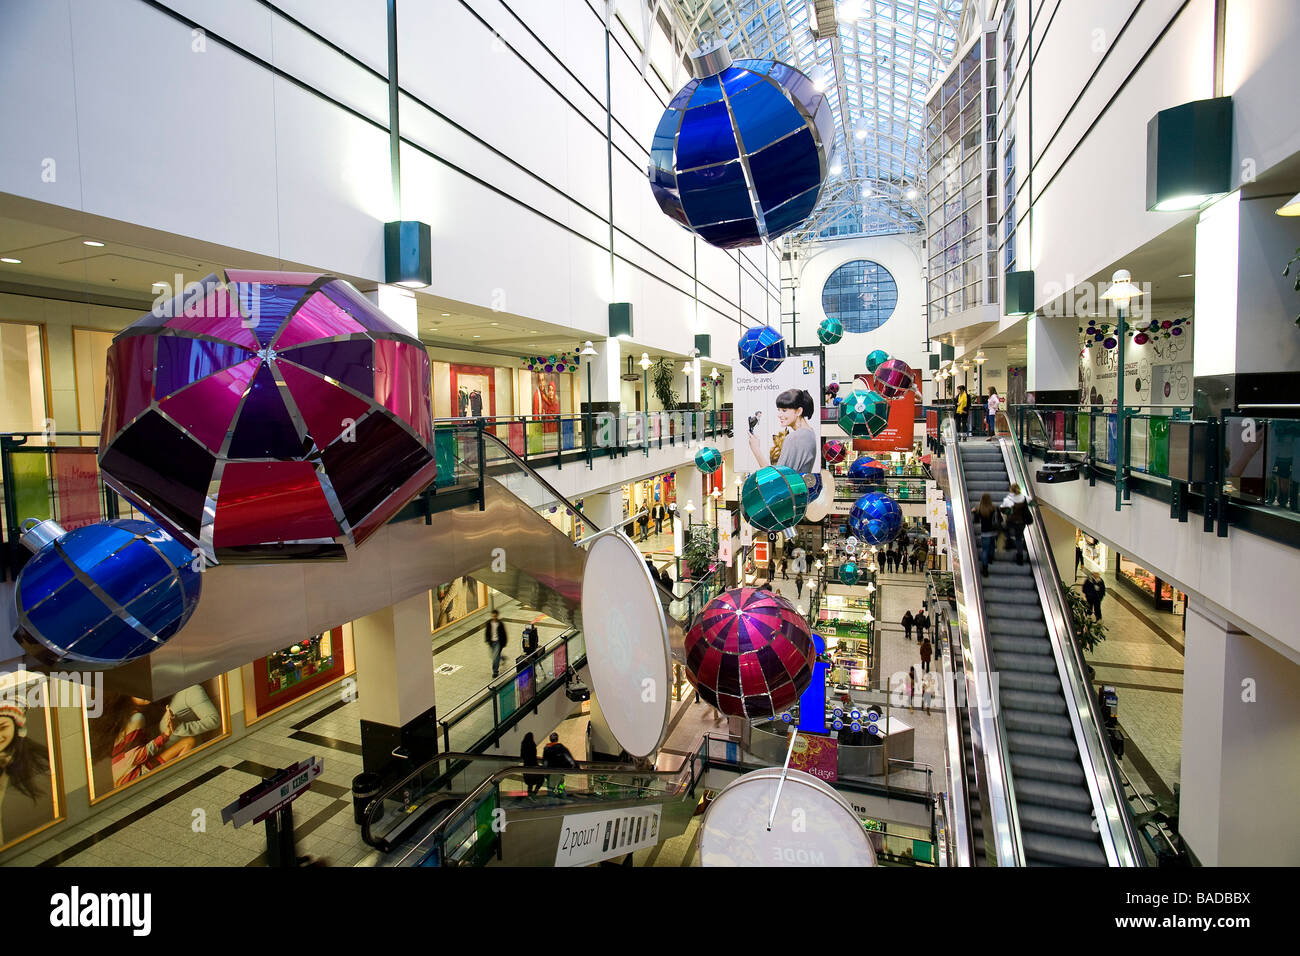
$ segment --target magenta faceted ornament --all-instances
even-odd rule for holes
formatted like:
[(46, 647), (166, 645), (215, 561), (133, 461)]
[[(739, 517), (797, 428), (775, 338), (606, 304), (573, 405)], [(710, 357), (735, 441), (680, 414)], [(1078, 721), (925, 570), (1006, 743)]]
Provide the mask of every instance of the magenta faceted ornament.
[(228, 270), (225, 282), (213, 274), (118, 333), (108, 352), (106, 396), (99, 459), (105, 483), (134, 502), (174, 536), (210, 560), (339, 557), (362, 542), (435, 479), (429, 358), (420, 342), (400, 328), (346, 281), (320, 274)]
[(815, 648), (809, 626), (788, 600), (770, 591), (744, 587), (724, 592), (706, 605), (685, 637), (686, 673), (702, 698), (728, 716), (753, 718), (770, 716), (788, 709), (811, 682)]
[(824, 459), (828, 464), (838, 464), (846, 459), (848, 451), (846, 444), (842, 441), (837, 439), (831, 439), (824, 443), (823, 453)]
[(885, 398), (892, 401), (901, 397), (913, 389), (915, 379), (911, 368), (902, 360), (891, 358), (881, 363), (873, 372), (873, 381), (876, 388)]

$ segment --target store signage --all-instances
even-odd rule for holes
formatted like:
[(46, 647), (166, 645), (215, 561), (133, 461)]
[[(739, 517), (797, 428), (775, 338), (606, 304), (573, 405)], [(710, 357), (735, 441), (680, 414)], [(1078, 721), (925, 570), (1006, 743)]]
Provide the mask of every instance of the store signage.
[(799, 734), (790, 757), (790, 767), (804, 772), (825, 781), (836, 781), (838, 777), (838, 743), (834, 738), (803, 734)]
[(323, 769), (323, 758), (314, 756), (293, 766), (282, 770), (268, 780), (261, 783), (242, 794), (236, 801), (222, 809), (222, 823), (231, 823), (237, 828), (247, 823), (258, 823), (287, 806), (308, 790)]
[(659, 840), (662, 806), (655, 804), (647, 806), (564, 815), (554, 866), (560, 867), (584, 866), (621, 856), (639, 849), (655, 846)]
[(732, 519), (731, 512), (727, 509), (719, 509), (716, 514), (716, 522), (719, 544), (718, 559), (719, 563), (727, 567), (732, 567)]

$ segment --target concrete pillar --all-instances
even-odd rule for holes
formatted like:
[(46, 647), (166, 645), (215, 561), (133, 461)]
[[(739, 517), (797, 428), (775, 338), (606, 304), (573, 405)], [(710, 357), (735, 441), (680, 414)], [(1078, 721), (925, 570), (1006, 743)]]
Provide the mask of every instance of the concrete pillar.
[(622, 522), (624, 516), (621, 490), (617, 489), (612, 491), (583, 494), (583, 514), (602, 531)]
[[(593, 343), (598, 355), (588, 360), (592, 363), (591, 399), (600, 408), (602, 403), (617, 403), (621, 401), (622, 384), (621, 379), (624, 369), (624, 353), (621, 341), (615, 337)], [(581, 370), (584, 376), (583, 386), (586, 387), (586, 368)]]
[(1300, 219), (1274, 215), (1284, 196), (1245, 198), (1235, 191), (1202, 212), (1196, 227), (1195, 312), (1192, 352), (1196, 417), (1216, 416), (1222, 409), (1250, 403), (1289, 403), (1295, 401), (1294, 370), (1300, 366), (1300, 339), (1293, 324), (1297, 311), (1294, 276), (1283, 277), (1281, 268), (1300, 244)]
[(1195, 596), (1189, 594), (1186, 627), (1179, 832), (1192, 852), (1204, 866), (1294, 866), (1300, 863), (1300, 817), (1295, 812), (1295, 794), (1300, 791), (1300, 750), (1295, 746), (1300, 725), (1300, 666), (1229, 623)]
[(413, 292), (408, 289), (395, 285), (379, 284), (375, 290), (362, 293), (390, 319), (396, 323), (405, 331), (415, 338), (419, 336), (417, 301)]
[[(404, 766), (412, 768), (436, 754), (438, 749), (429, 593), (424, 592), (353, 622), (353, 638), (361, 722), (363, 768), (369, 772), (400, 771)], [(392, 755), (399, 747), (409, 756), (405, 759)]]
[(1026, 388), (1038, 404), (1073, 404), (1077, 403), (1080, 348), (1077, 317), (1069, 316), (1047, 316), (1033, 315), (1028, 318), (1026, 335), (1027, 349), (1026, 372)]

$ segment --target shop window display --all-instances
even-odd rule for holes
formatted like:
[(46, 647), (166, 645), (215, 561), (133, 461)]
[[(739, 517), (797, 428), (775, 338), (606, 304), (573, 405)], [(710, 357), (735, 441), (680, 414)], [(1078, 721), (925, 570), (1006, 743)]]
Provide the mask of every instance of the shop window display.
[(486, 585), (466, 576), (445, 584), (439, 585), (431, 597), (431, 613), (432, 625), (431, 630), (435, 632), (487, 607), (488, 589)]
[(51, 687), (70, 686), (60, 682), (54, 683), (40, 675), (19, 671), (0, 675), (0, 852), (45, 829), (63, 818), (62, 799), (57, 772), (58, 763), (53, 743), (57, 736), (50, 700)]
[(1150, 599), (1156, 609), (1181, 615), (1185, 608), (1186, 596), (1148, 570), (1138, 565), (1121, 554), (1117, 563), (1117, 577), (1131, 585)]
[(251, 666), (251, 679), (245, 668), (245, 720), (253, 722), (345, 676), (347, 671), (344, 649), (342, 627), (304, 639), (254, 662)]

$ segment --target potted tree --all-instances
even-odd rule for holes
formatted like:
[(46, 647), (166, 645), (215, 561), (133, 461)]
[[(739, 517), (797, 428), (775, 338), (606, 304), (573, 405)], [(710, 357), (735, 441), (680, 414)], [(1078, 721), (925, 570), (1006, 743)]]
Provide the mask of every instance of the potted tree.
[(706, 524), (698, 524), (691, 527), (683, 548), (683, 554), (689, 575), (693, 579), (697, 579), (705, 575), (716, 558), (718, 546), (717, 530)]
[[(1063, 588), (1070, 614), (1073, 635), (1081, 650), (1086, 654), (1090, 652), (1106, 638), (1106, 628), (1104, 624), (1093, 617), (1090, 606), (1077, 585), (1067, 585), (1062, 581)], [(1090, 681), (1094, 675), (1093, 667), (1088, 666)]]

